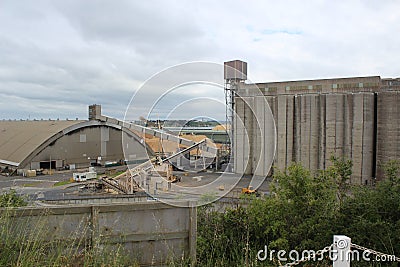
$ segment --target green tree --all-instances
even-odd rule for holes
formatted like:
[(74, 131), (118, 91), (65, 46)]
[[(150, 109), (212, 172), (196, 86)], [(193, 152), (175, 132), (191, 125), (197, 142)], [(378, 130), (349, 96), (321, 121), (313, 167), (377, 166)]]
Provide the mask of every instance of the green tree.
[(335, 156), (331, 156), (330, 161), (332, 162), (332, 166), (328, 167), (325, 171), (321, 172), (323, 176), (333, 181), (335, 185), (336, 189), (336, 194), (338, 201), (339, 208), (342, 207), (344, 200), (349, 192), (350, 188), (350, 178), (352, 174), (352, 168), (353, 164), (351, 160), (342, 158), (339, 158)]
[(400, 168), (400, 162), (397, 160), (390, 160), (384, 164), (383, 163), (383, 167), (386, 179), (387, 179), (392, 183), (396, 184), (400, 182), (399, 180), (400, 178), (399, 174)]
[[(299, 251), (312, 249), (317, 250), (331, 244), (333, 234), (343, 234), (353, 238), (351, 242), (389, 254), (400, 255), (400, 182), (400, 164), (395, 161), (388, 162), (385, 166), (386, 179), (378, 183), (375, 187), (359, 186), (350, 186), (349, 182), (353, 163), (349, 160), (332, 157), (332, 166), (313, 175), (300, 164), (294, 163), (282, 172), (276, 170), (270, 188), (270, 195), (265, 197), (249, 199), (237, 208), (228, 209), (224, 212), (211, 211), (205, 208), (199, 211), (198, 237), (199, 261), (199, 266), (278, 266), (278, 261), (261, 263), (256, 260), (256, 253), (266, 245), (271, 249), (280, 249), (288, 251), (294, 249)], [(395, 266), (396, 263), (386, 263), (382, 265), (376, 262), (354, 262), (351, 266)], [(330, 266), (331, 262), (327, 261), (320, 263), (312, 262), (310, 266)]]
[(313, 175), (300, 164), (293, 164), (284, 172), (277, 172), (274, 176), (273, 183), (271, 187), (272, 198), (269, 200), (275, 211), (271, 218), (267, 218), (270, 222), (273, 229), (280, 229), (274, 232), (278, 233), (272, 239), (272, 246), (276, 242), (280, 244), (287, 244), (286, 249), (309, 249), (316, 248), (327, 245), (328, 240), (332, 238), (330, 231), (319, 231), (323, 229), (329, 229), (330, 219), (334, 216), (335, 200), (335, 193), (332, 187), (332, 180), (319, 174)]
[[(335, 232), (347, 235), (352, 238), (352, 242), (374, 250), (389, 254), (400, 255), (400, 249), (398, 245), (400, 241), (400, 193), (399, 164), (395, 161), (390, 161), (384, 165), (385, 175), (385, 179), (377, 183), (376, 187), (371, 187), (361, 186), (352, 188), (352, 194), (344, 201), (341, 209), (336, 218), (335, 227)], [(366, 262), (354, 263), (355, 266), (382, 266), (377, 263)], [(397, 266), (393, 263), (386, 263), (385, 266)]]

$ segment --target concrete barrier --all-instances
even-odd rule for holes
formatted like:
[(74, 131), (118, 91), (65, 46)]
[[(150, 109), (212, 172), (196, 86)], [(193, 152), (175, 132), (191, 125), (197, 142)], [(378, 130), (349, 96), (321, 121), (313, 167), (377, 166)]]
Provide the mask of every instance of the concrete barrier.
[(19, 208), (11, 210), (0, 209), (0, 217), (7, 211), (13, 226), (9, 231), (24, 231), (24, 235), (40, 236), (43, 241), (52, 241), (59, 240), (80, 246), (102, 247), (102, 249), (113, 249), (116, 244), (120, 244), (132, 258), (136, 260), (141, 265), (162, 266), (169, 265), (172, 261), (184, 258), (191, 262), (196, 260), (196, 232), (197, 210), (194, 203), (181, 203), (190, 208), (176, 207), (157, 202), (148, 203), (81, 205), (80, 206), (34, 207)]

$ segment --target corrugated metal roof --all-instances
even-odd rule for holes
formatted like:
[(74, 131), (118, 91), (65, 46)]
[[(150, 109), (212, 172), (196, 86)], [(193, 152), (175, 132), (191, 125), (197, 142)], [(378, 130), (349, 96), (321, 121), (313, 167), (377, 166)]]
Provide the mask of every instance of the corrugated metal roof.
[[(163, 152), (170, 153), (172, 154), (177, 152), (179, 148), (186, 148), (187, 146), (179, 144), (179, 143), (167, 140), (162, 140), (161, 142), (159, 137), (150, 136), (145, 138), (146, 145), (152, 149), (152, 151), (157, 152)], [(197, 143), (205, 139), (207, 140), (207, 145), (211, 147), (216, 148), (215, 142), (214, 144), (211, 139), (207, 138), (207, 136), (203, 135), (191, 135), (187, 134), (189, 135), (181, 135), (180, 137), (193, 141)], [(195, 149), (190, 152), (191, 155), (194, 155), (198, 153)], [(203, 152), (199, 151), (201, 155), (201, 153)]]
[(0, 121), (0, 162), (16, 166), (21, 162), (40, 145), (52, 136), (70, 126), (83, 122), (82, 120), (59, 120), (55, 121), (45, 120), (41, 121)]

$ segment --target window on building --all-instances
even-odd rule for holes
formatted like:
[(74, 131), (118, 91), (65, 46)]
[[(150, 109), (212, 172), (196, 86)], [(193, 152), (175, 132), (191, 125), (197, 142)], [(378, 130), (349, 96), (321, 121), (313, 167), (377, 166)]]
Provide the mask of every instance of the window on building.
[(332, 84), (332, 89), (337, 89), (338, 87), (338, 85), (336, 84)]

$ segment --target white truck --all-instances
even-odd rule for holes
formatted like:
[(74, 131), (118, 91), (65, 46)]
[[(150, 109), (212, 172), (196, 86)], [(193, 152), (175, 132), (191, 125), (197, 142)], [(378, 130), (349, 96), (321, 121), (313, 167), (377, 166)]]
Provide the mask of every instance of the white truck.
[(77, 182), (83, 182), (91, 179), (95, 179), (97, 178), (97, 174), (94, 169), (94, 167), (89, 167), (89, 171), (88, 172), (78, 173), (73, 173), (73, 180)]

